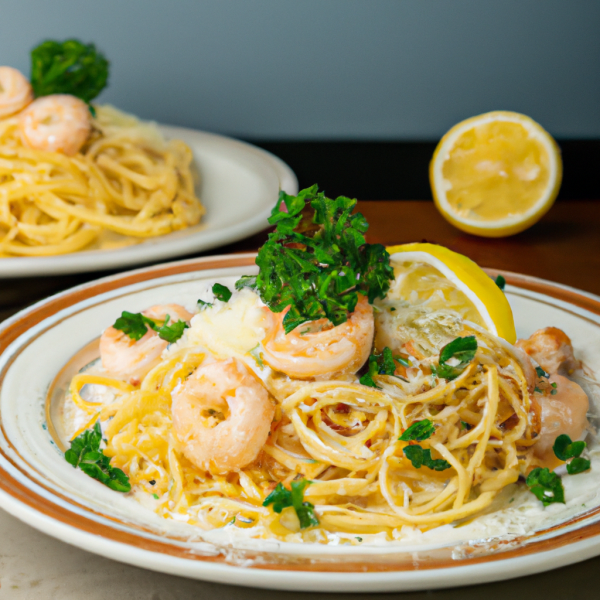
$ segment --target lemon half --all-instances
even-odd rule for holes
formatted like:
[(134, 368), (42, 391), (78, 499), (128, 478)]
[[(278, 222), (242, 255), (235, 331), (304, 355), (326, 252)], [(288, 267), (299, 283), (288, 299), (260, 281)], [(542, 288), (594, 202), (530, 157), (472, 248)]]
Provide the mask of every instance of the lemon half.
[(427, 301), (432, 308), (446, 308), (455, 310), (465, 319), (471, 321), (512, 344), (517, 340), (512, 310), (503, 292), (487, 274), (475, 263), (465, 256), (452, 251), (442, 246), (426, 243), (412, 243), (387, 248), (395, 273), (394, 294), (401, 298), (410, 302), (420, 302)]
[(531, 118), (515, 112), (497, 111), (473, 117), (456, 125), (446, 133), (437, 146), (430, 165), (430, 182), (435, 203), (444, 217), (458, 228), (466, 232), (488, 237), (500, 237), (515, 234), (533, 225), (549, 210), (557, 196), (562, 178), (562, 163), (558, 146), (550, 134)]

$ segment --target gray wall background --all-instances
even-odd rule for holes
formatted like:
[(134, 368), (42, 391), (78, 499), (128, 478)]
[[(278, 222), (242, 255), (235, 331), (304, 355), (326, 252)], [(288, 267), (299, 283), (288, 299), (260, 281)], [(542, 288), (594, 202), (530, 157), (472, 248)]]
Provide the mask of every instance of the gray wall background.
[(489, 110), (506, 109), (530, 114), (558, 138), (600, 138), (600, 0), (0, 0), (0, 62), (29, 72), (29, 50), (43, 39), (75, 37), (96, 43), (111, 61), (110, 87), (98, 99), (158, 121), (262, 140), (345, 139), (403, 140), (408, 139), (436, 139), (458, 120)]

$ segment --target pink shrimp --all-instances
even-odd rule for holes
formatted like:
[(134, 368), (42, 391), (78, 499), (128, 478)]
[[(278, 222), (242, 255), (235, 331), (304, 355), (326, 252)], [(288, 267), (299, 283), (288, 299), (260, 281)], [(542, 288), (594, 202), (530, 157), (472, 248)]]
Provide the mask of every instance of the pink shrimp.
[(355, 311), (351, 314), (346, 322), (334, 327), (326, 318), (301, 325), (286, 335), (282, 323), (287, 311), (278, 314), (272, 313), (272, 325), (263, 343), (265, 362), (275, 369), (295, 378), (304, 379), (328, 374), (357, 372), (366, 361), (371, 350), (374, 333), (373, 309), (364, 296), (360, 296)]
[(541, 397), (541, 430), (534, 447), (534, 452), (539, 458), (550, 459), (554, 457), (553, 448), (554, 442), (559, 435), (566, 434), (573, 440), (580, 439), (588, 424), (587, 417), (589, 406), (588, 397), (580, 386), (561, 375), (554, 374), (549, 377), (550, 384), (556, 384), (556, 394), (546, 393)]
[[(530, 357), (550, 375), (547, 383), (539, 384), (543, 390), (542, 394), (536, 394), (535, 399), (540, 404), (541, 427), (533, 452), (541, 459), (549, 461), (555, 460), (553, 449), (554, 442), (559, 435), (566, 434), (573, 440), (580, 439), (588, 425), (587, 414), (589, 407), (589, 400), (583, 389), (577, 384), (558, 372), (563, 371), (570, 373), (581, 364), (575, 359), (571, 339), (561, 330), (554, 327), (548, 327), (536, 331), (526, 340), (518, 340), (516, 346), (522, 358), (528, 362)], [(535, 373), (536, 388), (539, 381), (546, 382), (545, 377), (541, 378)], [(530, 383), (532, 369), (526, 367), (525, 372), (531, 374), (527, 378)]]
[(179, 391), (173, 393), (173, 404), (172, 408), (174, 429), (183, 447), (184, 455), (200, 469), (221, 473), (239, 470), (254, 461), (267, 440), (275, 410), (267, 392), (261, 383), (241, 361), (231, 358), (226, 360), (214, 362), (200, 367), (188, 378)]
[(560, 329), (553, 327), (546, 327), (535, 332), (526, 340), (518, 340), (515, 345), (529, 355), (548, 373), (557, 373), (563, 370), (569, 374), (579, 367), (579, 363), (574, 356), (572, 344), (570, 338)]
[(24, 143), (33, 149), (54, 152), (58, 152), (71, 156), (77, 154), (88, 138), (91, 130), (91, 114), (87, 104), (75, 96), (58, 94), (41, 97), (32, 102), (19, 116), (19, 127)]
[(17, 70), (13, 68), (5, 66), (0, 66), (0, 118), (8, 117), (18, 112), (28, 105), (33, 101), (33, 90), (28, 80)]
[[(168, 346), (168, 342), (160, 338), (154, 330), (148, 327), (147, 332), (141, 339), (135, 341), (123, 332), (111, 326), (104, 331), (100, 340), (100, 352), (102, 365), (109, 374), (120, 379), (128, 380), (132, 385), (138, 385), (148, 372), (160, 362), (162, 353)], [(154, 306), (146, 310), (142, 314), (152, 319), (163, 321), (169, 314), (171, 322), (182, 320), (189, 322), (193, 316), (181, 306), (176, 304)]]

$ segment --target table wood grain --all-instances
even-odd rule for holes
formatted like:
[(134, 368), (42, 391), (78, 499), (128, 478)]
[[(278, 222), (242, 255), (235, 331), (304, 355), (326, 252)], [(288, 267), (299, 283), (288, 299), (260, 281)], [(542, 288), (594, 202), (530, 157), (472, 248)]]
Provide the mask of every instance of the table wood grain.
[[(359, 203), (359, 209), (370, 222), (369, 241), (391, 244), (425, 240), (445, 245), (468, 256), (483, 266), (530, 274), (600, 294), (600, 201), (570, 201), (557, 203), (540, 223), (519, 235), (503, 239), (485, 239), (462, 233), (444, 221), (430, 202), (412, 201), (371, 201)], [(186, 600), (194, 598), (229, 600), (282, 600), (290, 597), (290, 593), (247, 589), (188, 580), (136, 568), (93, 555), (53, 539), (21, 523), (0, 510), (0, 598), (10, 600), (31, 600), (41, 598), (101, 600), (108, 598), (115, 600)], [(477, 600), (481, 598), (521, 600), (545, 600), (549, 598), (596, 597), (600, 557), (575, 565), (520, 579), (449, 590), (426, 591), (401, 594), (405, 600)], [(72, 286), (109, 274), (96, 272), (69, 276), (4, 280), (0, 282), (0, 320), (33, 302)], [(216, 250), (212, 254), (255, 250), (266, 240), (266, 231), (241, 242)], [(347, 600), (348, 595), (311, 593), (310, 600)], [(371, 593), (351, 596), (358, 600), (375, 598)], [(294, 598), (310, 598), (299, 589)]]

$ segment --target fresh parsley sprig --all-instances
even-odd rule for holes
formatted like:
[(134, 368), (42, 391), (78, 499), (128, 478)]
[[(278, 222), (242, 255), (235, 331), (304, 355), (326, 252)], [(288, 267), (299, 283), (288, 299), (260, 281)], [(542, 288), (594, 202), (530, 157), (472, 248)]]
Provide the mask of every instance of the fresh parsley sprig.
[(229, 288), (219, 283), (215, 283), (212, 287), (212, 291), (216, 298), (224, 302), (228, 302), (232, 295), (232, 293)]
[(434, 459), (432, 458), (430, 449), (423, 449), (420, 445), (415, 444), (404, 447), (403, 452), (408, 460), (411, 462), (413, 467), (419, 469), (422, 465), (436, 471), (442, 471), (451, 467), (450, 463), (443, 459)]
[[(443, 459), (433, 459), (431, 453), (431, 449), (423, 449), (419, 444), (411, 444), (403, 448), (403, 453), (415, 469), (424, 466), (436, 471), (442, 471), (451, 467), (450, 463)], [(433, 423), (430, 419), (423, 419), (412, 424), (404, 431), (398, 440), (407, 442), (422, 441), (428, 439), (435, 433), (435, 427)]]
[(352, 214), (357, 200), (341, 196), (334, 200), (327, 198), (315, 185), (299, 192), (298, 196), (291, 196), (282, 191), (269, 219), (269, 223), (277, 227), (260, 250), (256, 260), (260, 272), (253, 281), (247, 277), (237, 282), (236, 287), (251, 285), (274, 313), (290, 307), (282, 321), (286, 334), (304, 322), (327, 318), (334, 326), (345, 322), (356, 307), (359, 292), (368, 297), (369, 302), (385, 297), (394, 274), (389, 262), (389, 255), (381, 244), (367, 244), (364, 235), (369, 225), (360, 213)]
[(135, 341), (139, 341), (147, 332), (149, 327), (158, 333), (160, 338), (170, 343), (173, 343), (180, 339), (185, 329), (189, 327), (185, 321), (181, 320), (169, 324), (170, 318), (168, 314), (164, 321), (160, 324), (140, 313), (132, 313), (123, 311), (121, 316), (114, 322), (113, 327), (123, 332)]
[(404, 366), (410, 366), (410, 363), (400, 356), (394, 356), (391, 349), (385, 346), (380, 354), (374, 353), (368, 357), (367, 372), (358, 381), (363, 385), (380, 389), (373, 378), (377, 375), (382, 375), (395, 376), (396, 365), (395, 362), (398, 362)]
[[(453, 380), (462, 373), (475, 356), (477, 349), (477, 341), (475, 336), (466, 336), (457, 338), (442, 348), (440, 353), (438, 366), (432, 365), (432, 372), (439, 377), (449, 380)], [(460, 362), (453, 366), (446, 363), (452, 358), (456, 359)]]
[(110, 466), (110, 458), (105, 455), (100, 448), (102, 437), (100, 424), (98, 420), (93, 428), (85, 431), (71, 442), (71, 446), (65, 453), (65, 459), (74, 467), (79, 468), (89, 476), (99, 481), (113, 490), (126, 493), (132, 489), (128, 477), (121, 469)]
[(44, 96), (52, 94), (69, 94), (77, 97), (88, 103), (96, 97), (107, 84), (109, 69), (109, 63), (103, 54), (99, 52), (93, 44), (84, 44), (74, 38), (63, 42), (49, 40), (42, 43), (31, 51), (31, 83), (36, 97)]
[(423, 419), (423, 420), (414, 422), (403, 432), (399, 439), (401, 441), (422, 441), (430, 438), (435, 432), (435, 427), (432, 421), (428, 419)]
[(495, 279), (495, 282), (499, 289), (503, 291), (504, 291), (506, 284), (506, 279), (501, 275), (499, 273)]
[(553, 503), (565, 503), (564, 490), (560, 476), (546, 468), (537, 467), (531, 471), (526, 480), (526, 483), (534, 495), (546, 506)]
[(584, 451), (587, 445), (585, 441), (577, 441), (573, 442), (569, 436), (565, 434), (561, 434), (556, 439), (553, 446), (554, 453), (559, 460), (564, 461), (568, 461), (566, 467), (568, 474), (572, 475), (581, 473), (591, 468), (591, 461), (581, 457), (582, 452)]
[(293, 507), (298, 517), (301, 529), (317, 526), (319, 522), (314, 512), (314, 505), (303, 500), (304, 490), (311, 482), (305, 479), (291, 482), (291, 490), (286, 489), (281, 483), (278, 483), (274, 490), (267, 496), (263, 503), (263, 506), (273, 505), (273, 510), (277, 513), (281, 513), (284, 508)]

